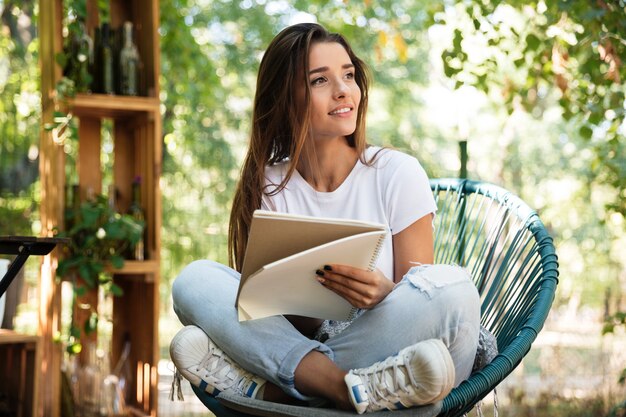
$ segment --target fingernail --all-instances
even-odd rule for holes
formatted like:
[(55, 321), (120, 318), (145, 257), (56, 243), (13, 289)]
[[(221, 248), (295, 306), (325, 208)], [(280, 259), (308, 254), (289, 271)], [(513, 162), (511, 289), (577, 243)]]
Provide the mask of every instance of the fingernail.
[(318, 269), (317, 271), (316, 269), (316, 274), (319, 276), (324, 276), (324, 272), (323, 271)]
[(324, 265), (323, 269), (327, 271), (332, 271), (332, 270), (331, 266), (327, 265)]
[(326, 280), (325, 279), (321, 277), (317, 277), (318, 282), (322, 284), (324, 284)]

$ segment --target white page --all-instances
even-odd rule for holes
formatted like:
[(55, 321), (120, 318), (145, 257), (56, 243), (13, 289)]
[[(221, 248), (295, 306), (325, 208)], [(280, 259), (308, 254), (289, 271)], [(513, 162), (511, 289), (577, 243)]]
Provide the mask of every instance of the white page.
[(337, 240), (299, 253), (267, 265), (256, 273), (251, 275), (240, 289), (238, 301), (239, 320), (244, 320), (280, 314), (291, 314), (328, 319), (345, 320), (349, 318), (352, 307), (347, 301), (325, 287), (317, 281), (315, 271), (322, 268), (326, 264), (343, 264), (366, 269), (373, 266), (386, 231), (373, 231)]

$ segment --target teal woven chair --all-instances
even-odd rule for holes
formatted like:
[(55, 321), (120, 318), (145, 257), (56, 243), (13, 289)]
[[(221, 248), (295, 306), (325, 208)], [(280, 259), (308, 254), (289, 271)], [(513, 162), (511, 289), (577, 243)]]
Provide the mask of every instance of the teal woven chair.
[[(457, 179), (437, 179), (430, 182), (438, 207), (435, 223), (435, 263), (453, 263), (465, 266), (470, 272), (481, 295), (481, 323), (496, 336), (499, 352), (493, 361), (461, 383), (443, 401), (436, 404), (399, 411), (373, 413), (368, 415), (403, 416), (461, 416), (472, 408), (513, 371), (527, 353), (545, 321), (553, 301), (558, 280), (558, 263), (552, 239), (536, 213), (523, 201), (503, 188), (483, 182)], [(356, 414), (344, 411), (291, 406), (220, 394), (216, 399), (194, 388), (199, 399), (219, 417), (270, 416), (347, 416)]]

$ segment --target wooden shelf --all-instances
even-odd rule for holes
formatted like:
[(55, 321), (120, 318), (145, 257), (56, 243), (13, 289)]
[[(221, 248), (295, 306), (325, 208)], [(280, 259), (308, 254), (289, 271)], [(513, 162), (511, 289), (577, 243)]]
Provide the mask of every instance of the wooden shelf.
[(30, 335), (26, 335), (20, 334), (10, 330), (4, 329), (0, 329), (0, 344), (17, 344), (36, 343), (40, 340), (38, 336)]
[(67, 101), (75, 116), (87, 116), (101, 118), (118, 118), (131, 117), (137, 113), (149, 113), (158, 114), (160, 110), (160, 102), (158, 98), (150, 97), (123, 96), (100, 94), (78, 94), (73, 98)]
[(124, 265), (121, 269), (114, 268), (110, 265), (106, 267), (106, 271), (116, 274), (141, 275), (139, 274), (155, 274), (159, 272), (160, 268), (160, 264), (158, 260), (135, 261), (129, 260), (124, 260)]
[(39, 385), (39, 371), (41, 364), (39, 349), (40, 337), (20, 334), (10, 330), (0, 329), (0, 376), (0, 392), (7, 398), (10, 409), (7, 415), (14, 415), (18, 417), (36, 417), (37, 413), (37, 400)]

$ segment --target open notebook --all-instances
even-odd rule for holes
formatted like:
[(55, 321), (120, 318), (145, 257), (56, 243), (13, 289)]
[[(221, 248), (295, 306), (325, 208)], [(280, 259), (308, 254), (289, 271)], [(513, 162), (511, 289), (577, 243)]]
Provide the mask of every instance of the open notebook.
[(317, 281), (315, 271), (327, 264), (343, 264), (373, 270), (387, 232), (386, 225), (353, 220), (321, 218), (257, 210), (253, 215), (236, 304), (240, 321), (282, 314), (292, 314), (325, 319), (348, 320), (354, 309), (346, 300), (324, 287)]

